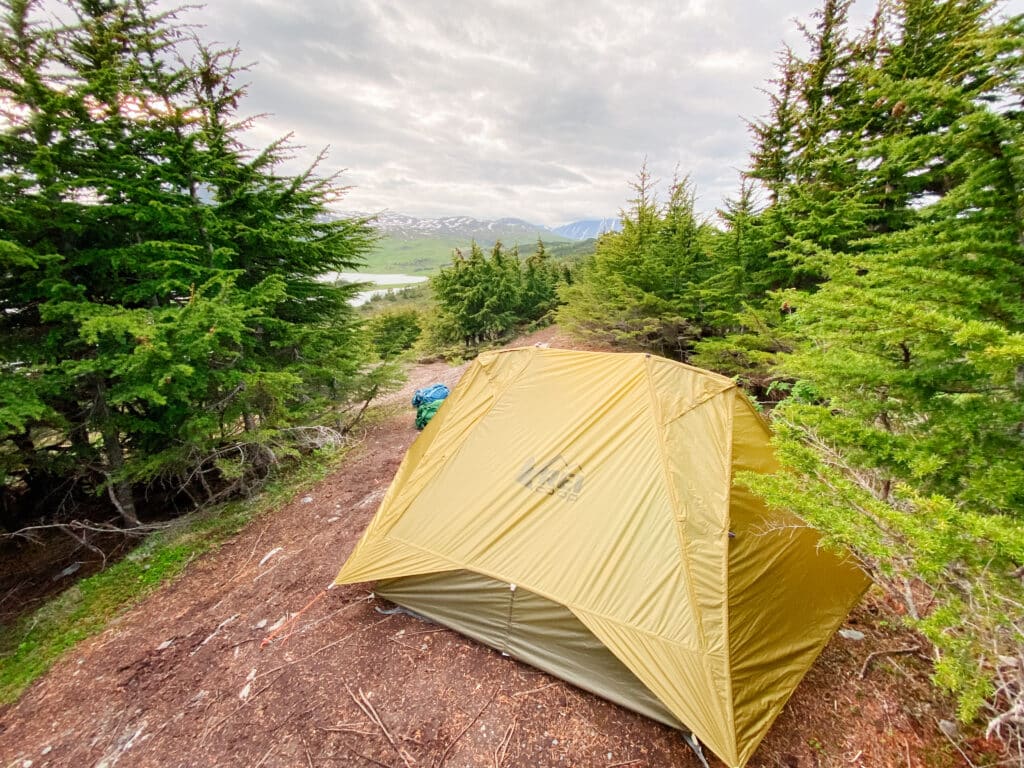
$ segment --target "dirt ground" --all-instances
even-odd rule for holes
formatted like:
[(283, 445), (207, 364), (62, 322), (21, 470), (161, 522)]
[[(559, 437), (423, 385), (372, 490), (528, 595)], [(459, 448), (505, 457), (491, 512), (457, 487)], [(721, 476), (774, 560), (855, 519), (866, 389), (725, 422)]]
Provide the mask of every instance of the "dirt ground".
[[(390, 399), (398, 415), (374, 424), (335, 474), (259, 520), (231, 542), (190, 565), (185, 574), (71, 652), (14, 705), (0, 712), (0, 766), (191, 767), (436, 766), (669, 766), (692, 767), (700, 765), (675, 732), (514, 661), (453, 632), (403, 615), (380, 614), (390, 606), (372, 597), (372, 585), (339, 587), (323, 594), (378, 505), (409, 444), (416, 438), (412, 410), (396, 410), (414, 388), (438, 381), (454, 384), (462, 370), (435, 363), (414, 368), (408, 388)], [(794, 768), (821, 766), (936, 768), (969, 765), (936, 726), (948, 712), (927, 686), (927, 663), (914, 652), (885, 653), (918, 645), (917, 639), (898, 626), (879, 599), (869, 599), (852, 616), (847, 625), (865, 634), (861, 640), (835, 636), (797, 691), (749, 765)], [(521, 340), (568, 347), (572, 342), (550, 329)], [(966, 741), (961, 745), (978, 765), (984, 743)], [(282, 628), (281, 621), (302, 610), (301, 615)]]

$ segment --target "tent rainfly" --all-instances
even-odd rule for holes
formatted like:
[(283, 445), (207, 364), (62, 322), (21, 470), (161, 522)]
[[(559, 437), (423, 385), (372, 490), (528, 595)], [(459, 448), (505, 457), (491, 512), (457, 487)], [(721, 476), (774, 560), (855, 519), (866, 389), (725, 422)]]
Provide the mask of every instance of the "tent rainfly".
[(335, 581), (339, 584), (377, 580), (376, 594), (592, 692), (695, 736), (729, 766), (745, 765), (811, 664), (867, 587), (867, 576), (848, 558), (819, 546), (820, 536), (798, 518), (770, 509), (732, 478), (740, 471), (774, 472), (768, 426), (731, 379), (645, 354), (590, 353), (530, 347), (481, 354), (407, 454), (381, 506)]

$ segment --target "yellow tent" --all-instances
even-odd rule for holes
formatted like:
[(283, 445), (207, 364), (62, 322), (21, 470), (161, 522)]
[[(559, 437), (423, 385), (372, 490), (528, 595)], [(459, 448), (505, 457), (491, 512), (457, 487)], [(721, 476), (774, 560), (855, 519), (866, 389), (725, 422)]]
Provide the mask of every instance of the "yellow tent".
[(731, 379), (653, 356), (524, 348), (481, 354), (407, 454), (379, 510), (337, 578), (337, 584), (378, 580), (377, 593), (575, 684), (666, 723), (692, 732), (729, 766), (744, 766), (817, 655), (868, 585), (865, 575), (850, 561), (818, 546), (820, 536), (797, 518), (771, 511), (731, 478), (741, 470), (774, 471), (768, 427)]

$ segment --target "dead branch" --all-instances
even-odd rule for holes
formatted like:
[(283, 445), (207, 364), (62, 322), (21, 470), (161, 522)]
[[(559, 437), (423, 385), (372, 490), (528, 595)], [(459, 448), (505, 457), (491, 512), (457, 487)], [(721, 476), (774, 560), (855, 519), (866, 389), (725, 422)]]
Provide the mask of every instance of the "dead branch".
[(946, 738), (950, 743), (959, 753), (969, 767), (970, 768), (978, 768), (970, 759), (969, 757), (960, 746), (942, 727), (938, 727), (938, 729)]
[(455, 745), (462, 737), (479, 719), (482, 714), (490, 705), (500, 690), (496, 688), (487, 701), (475, 716), (459, 733), (448, 745), (442, 753), (436, 765), (440, 768), (444, 766), (447, 756)]
[(83, 547), (95, 553), (99, 554), (102, 560), (102, 564), (101, 568), (105, 569), (107, 562), (107, 554), (100, 548), (89, 542), (85, 534), (79, 536), (69, 527), (62, 527), (57, 530), (59, 530), (77, 543), (79, 547)]
[(349, 753), (356, 757), (363, 759), (367, 761), (383, 768), (392, 768), (392, 766), (382, 762), (349, 748)]
[(352, 733), (365, 736), (373, 735), (371, 731), (360, 730), (359, 728), (355, 727), (359, 724), (357, 723), (350, 724), (345, 723), (331, 726), (314, 726), (319, 730), (327, 732), (337, 732)]
[(252, 694), (242, 703), (229, 713), (218, 720), (207, 729), (200, 741), (200, 745), (205, 742), (206, 738), (241, 710), (247, 706), (261, 694), (274, 685), (285, 673), (282, 672), (270, 682)]
[(873, 652), (868, 655), (859, 673), (858, 678), (864, 680), (871, 664), (876, 658), (895, 655), (902, 655), (921, 652), (920, 646), (915, 645), (900, 648)]
[(995, 734), (1009, 742), (1008, 734), (1019, 736), (1024, 729), (1024, 653), (1020, 653), (1016, 656), (1001, 656), (996, 669), (997, 675), (997, 687), (993, 700), (1005, 702), (1006, 707), (988, 722), (986, 730), (986, 739)]
[(556, 681), (548, 684), (524, 691), (517, 692), (512, 694), (513, 698), (517, 698), (534, 694), (552, 687), (560, 685), (560, 681)]
[(321, 647), (307, 655), (281, 665), (258, 675), (253, 679), (259, 679), (280, 670), (295, 664), (305, 661), (322, 652), (349, 640), (352, 637), (389, 620), (392, 616), (388, 616), (383, 619), (353, 631), (339, 639)]
[(239, 614), (235, 614), (220, 623), (215, 630), (211, 633), (190, 652), (190, 656), (194, 655), (198, 650), (207, 644), (211, 640), (226, 626), (238, 618)]
[(12, 532), (0, 534), (0, 540), (21, 538), (36, 544), (42, 543), (35, 532), (48, 530), (59, 531), (70, 535), (85, 546), (92, 548), (89, 544), (83, 542), (72, 532), (83, 531), (130, 536), (139, 536), (168, 528), (171, 523), (157, 523), (141, 524), (127, 528), (121, 527), (107, 523), (89, 523), (77, 520), (73, 520), (66, 523), (51, 523), (25, 527)]
[(346, 682), (345, 689), (359, 708), (368, 719), (381, 730), (388, 742), (396, 752), (407, 768), (411, 768), (415, 763), (412, 757), (404, 748), (400, 746), (386, 726), (368, 698), (361, 689), (358, 689), (358, 697), (354, 694)]
[(352, 421), (343, 427), (341, 431), (343, 435), (347, 435), (361, 420), (367, 408), (378, 393), (380, 387), (380, 383), (375, 383), (372, 387), (360, 409)]
[(511, 740), (518, 723), (518, 716), (516, 716), (506, 730), (498, 746), (494, 752), (494, 768), (502, 768), (506, 758)]

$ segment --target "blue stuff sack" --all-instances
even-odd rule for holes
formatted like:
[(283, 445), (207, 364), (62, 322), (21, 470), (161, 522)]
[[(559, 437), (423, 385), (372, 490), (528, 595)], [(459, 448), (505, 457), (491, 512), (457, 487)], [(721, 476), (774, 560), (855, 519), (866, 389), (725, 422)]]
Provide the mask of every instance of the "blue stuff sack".
[(436, 384), (416, 391), (412, 400), (412, 406), (418, 408), (423, 405), (431, 402), (444, 400), (449, 395), (449, 388), (442, 384)]

